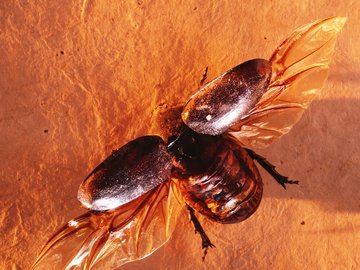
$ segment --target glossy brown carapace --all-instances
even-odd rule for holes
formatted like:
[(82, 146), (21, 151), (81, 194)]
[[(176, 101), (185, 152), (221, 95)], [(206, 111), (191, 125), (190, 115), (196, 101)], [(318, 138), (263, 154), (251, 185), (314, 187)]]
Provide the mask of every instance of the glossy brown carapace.
[(177, 149), (174, 160), (175, 165), (171, 176), (171, 180), (176, 181), (187, 204), (200, 213), (215, 221), (223, 223), (233, 223), (242, 221), (251, 216), (255, 211), (259, 205), (262, 197), (263, 184), (257, 168), (245, 149), (241, 148), (230, 136), (211, 136), (201, 135), (189, 130), (182, 135), (177, 143), (181, 144), (181, 152)]
[(186, 125), (198, 133), (213, 135), (220, 135), (230, 128), (233, 124), (239, 121), (246, 113), (250, 111), (266, 91), (270, 81), (272, 71), (271, 62), (263, 59), (254, 59), (245, 62), (233, 68), (206, 85), (194, 95), (190, 99), (186, 105), (182, 113), (182, 119)]

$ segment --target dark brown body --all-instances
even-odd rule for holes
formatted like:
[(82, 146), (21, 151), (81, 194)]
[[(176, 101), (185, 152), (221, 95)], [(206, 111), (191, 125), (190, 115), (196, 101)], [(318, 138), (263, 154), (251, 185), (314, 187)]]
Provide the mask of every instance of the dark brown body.
[(267, 89), (271, 76), (271, 63), (262, 59), (255, 59), (242, 63), (203, 87), (199, 92), (192, 96), (187, 104), (179, 113), (176, 123), (172, 123), (175, 128), (170, 131), (172, 142), (166, 145), (159, 136), (145, 136), (132, 141), (116, 151), (93, 171), (80, 187), (78, 196), (83, 205), (93, 210), (111, 210), (123, 205), (153, 189), (165, 181), (177, 181), (182, 194), (187, 204), (195, 210), (216, 221), (223, 223), (230, 223), (239, 222), (249, 217), (257, 208), (261, 201), (263, 186), (261, 178), (252, 158), (248, 154), (232, 137), (224, 132), (228, 129), (253, 107)]
[(251, 216), (256, 210), (260, 203), (262, 195), (263, 187), (262, 180), (257, 168), (245, 149), (241, 148), (230, 136), (213, 136), (201, 135), (189, 130), (180, 137), (178, 142), (179, 146), (175, 152), (174, 167), (172, 174), (172, 181), (178, 181), (181, 192), (187, 204), (200, 213), (215, 221), (223, 223), (233, 223), (242, 221)]
[(166, 145), (160, 137), (156, 136), (143, 136), (128, 143), (115, 151), (89, 174), (80, 186), (78, 193), (78, 198), (81, 203), (87, 207), (97, 211), (106, 210), (110, 210), (127, 203), (137, 198), (158, 186), (169, 178), (172, 166), (171, 157), (168, 152)]
[(167, 147), (160, 137), (154, 136), (141, 137), (129, 143), (117, 150), (93, 171), (80, 187), (79, 192), (79, 198), (84, 205), (91, 205), (92, 209), (97, 211), (110, 209), (115, 205), (138, 197), (167, 180), (176, 181), (186, 203), (195, 210), (213, 220), (223, 223), (232, 223), (239, 222), (251, 216), (260, 204), (263, 188), (262, 180), (252, 158), (249, 155), (247, 151), (237, 144), (233, 138), (227, 135), (214, 136), (199, 134), (183, 125), (180, 133), (172, 143)]
[(257, 102), (266, 91), (271, 78), (272, 69), (270, 61), (262, 59), (254, 59), (245, 62), (233, 68), (206, 85), (191, 97), (185, 106), (182, 115), (182, 119), (186, 125), (196, 132), (201, 134), (220, 135), (226, 132), (231, 126), (239, 121), (248, 111), (252, 109)]

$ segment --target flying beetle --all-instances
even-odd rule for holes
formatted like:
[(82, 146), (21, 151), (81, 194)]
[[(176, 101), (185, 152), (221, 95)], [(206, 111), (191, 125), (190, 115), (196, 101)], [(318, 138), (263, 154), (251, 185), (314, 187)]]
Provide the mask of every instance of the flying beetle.
[(208, 248), (214, 246), (195, 215), (201, 214), (214, 221), (222, 223), (234, 223), (243, 221), (255, 212), (261, 201), (263, 185), (256, 163), (264, 168), (281, 186), (298, 183), (279, 174), (267, 160), (256, 153), (253, 149), (265, 147), (289, 131), (319, 92), (327, 77), (329, 66), (335, 47), (336, 39), (346, 20), (340, 16), (316, 21), (299, 28), (276, 49), (269, 60), (257, 59), (244, 62), (208, 83), (190, 98), (181, 111), (181, 123), (171, 136), (164, 139), (158, 136), (146, 136), (135, 139), (115, 151), (91, 172), (79, 187), (78, 199), (88, 212), (68, 222), (48, 240), (32, 268), (37, 269), (114, 269), (126, 263), (143, 258), (162, 246), (170, 238), (179, 216), (187, 209), (196, 231), (200, 234), (205, 254)]

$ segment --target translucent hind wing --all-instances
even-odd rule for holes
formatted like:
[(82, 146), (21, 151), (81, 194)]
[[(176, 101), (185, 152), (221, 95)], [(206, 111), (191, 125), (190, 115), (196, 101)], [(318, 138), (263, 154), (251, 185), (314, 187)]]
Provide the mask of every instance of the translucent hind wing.
[(69, 222), (54, 235), (47, 243), (43, 249), (34, 265), (33, 269), (114, 269), (126, 263), (143, 258), (149, 255), (165, 243), (170, 237), (175, 227), (177, 218), (178, 218), (184, 205), (181, 200), (175, 184), (167, 182), (162, 184), (157, 188), (137, 199), (111, 212), (87, 213)]
[(238, 139), (241, 145), (253, 148), (264, 148), (283, 135), (289, 132), (292, 127), (301, 117), (304, 111), (320, 91), (327, 77), (330, 63), (335, 49), (336, 39), (346, 21), (346, 18), (340, 17), (333, 17), (314, 22), (299, 28), (276, 49), (270, 59), (272, 66), (272, 76), (269, 88), (252, 110), (235, 125), (229, 129), (229, 133)]

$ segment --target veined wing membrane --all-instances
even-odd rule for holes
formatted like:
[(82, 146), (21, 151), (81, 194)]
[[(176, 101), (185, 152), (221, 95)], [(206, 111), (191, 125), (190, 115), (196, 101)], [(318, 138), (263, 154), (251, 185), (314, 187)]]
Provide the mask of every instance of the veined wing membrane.
[(114, 269), (128, 262), (140, 259), (152, 253), (166, 242), (170, 237), (175, 227), (177, 218), (178, 218), (184, 205), (180, 200), (177, 187), (174, 183), (168, 181), (137, 199), (110, 212), (101, 212), (95, 213), (89, 212), (69, 222), (56, 233), (47, 243), (43, 249), (36, 262), (33, 269)]
[(252, 110), (235, 125), (230, 128), (229, 133), (238, 139), (243, 146), (253, 148), (264, 148), (281, 136), (287, 133), (291, 128), (301, 117), (303, 112), (320, 91), (327, 77), (329, 67), (335, 47), (337, 36), (345, 23), (347, 18), (337, 17), (317, 21), (304, 26), (298, 29), (277, 48), (270, 59), (273, 71), (270, 85), (268, 90), (262, 97)]

